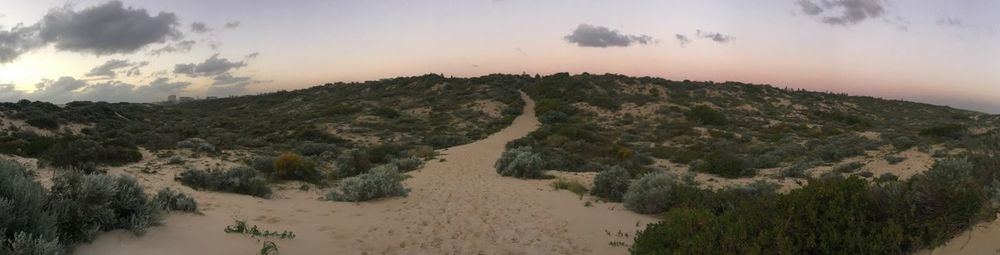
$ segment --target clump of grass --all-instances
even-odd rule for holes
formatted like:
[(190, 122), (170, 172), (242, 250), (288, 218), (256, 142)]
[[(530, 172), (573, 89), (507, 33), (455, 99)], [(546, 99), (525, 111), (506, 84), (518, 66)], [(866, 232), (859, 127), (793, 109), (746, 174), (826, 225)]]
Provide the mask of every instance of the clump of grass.
[(557, 190), (567, 190), (572, 192), (578, 195), (582, 196), (587, 193), (588, 189), (584, 185), (579, 182), (574, 180), (570, 180), (559, 178), (550, 185)]
[(229, 233), (242, 234), (258, 238), (266, 238), (289, 239), (293, 239), (297, 236), (291, 231), (282, 231), (282, 232), (266, 230), (262, 230), (256, 225), (249, 225), (243, 220), (234, 220), (234, 224), (227, 226), (224, 230), (225, 233)]
[(277, 244), (271, 241), (265, 241), (260, 251), (259, 250), (259, 255), (265, 255), (280, 254)]

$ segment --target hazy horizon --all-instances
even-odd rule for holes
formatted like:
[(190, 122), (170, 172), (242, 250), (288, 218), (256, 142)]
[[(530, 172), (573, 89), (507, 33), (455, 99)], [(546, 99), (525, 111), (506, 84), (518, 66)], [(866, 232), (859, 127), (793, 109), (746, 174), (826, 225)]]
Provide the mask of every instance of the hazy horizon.
[(655, 3), (585, 1), (556, 1), (539, 3), (527, 1), (406, 2), (402, 1), (302, 1), (294, 5), (265, 1), (123, 1), (41, 1), (6, 3), (0, 14), (0, 102), (24, 99), (59, 102), (78, 100), (144, 102), (161, 101), (171, 94), (199, 97), (237, 95), (303, 88), (335, 81), (353, 82), (434, 73), (468, 78), (495, 73), (611, 73), (678, 80), (731, 81), (923, 102), (1000, 114), (1000, 76), (994, 73), (1000, 69), (1000, 18), (989, 13), (1000, 8), (1000, 1), (819, 1), (797, 0), (760, 2), (730, 1), (674, 1)]

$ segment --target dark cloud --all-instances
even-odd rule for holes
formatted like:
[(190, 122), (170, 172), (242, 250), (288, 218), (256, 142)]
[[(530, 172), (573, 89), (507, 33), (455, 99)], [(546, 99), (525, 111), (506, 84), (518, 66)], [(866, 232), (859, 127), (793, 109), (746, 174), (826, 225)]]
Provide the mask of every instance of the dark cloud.
[(255, 59), (259, 56), (259, 52), (253, 52), (253, 53), (246, 55), (245, 58), (246, 59), (248, 60)]
[(727, 35), (715, 32), (709, 32), (705, 31), (697, 30), (696, 35), (701, 38), (708, 39), (720, 43), (727, 43), (731, 41), (732, 37)]
[(516, 47), (515, 50), (516, 51), (522, 55), (527, 55), (527, 54), (524, 50), (519, 47)]
[(206, 33), (211, 31), (212, 30), (206, 23), (202, 22), (194, 22), (190, 24), (190, 29), (192, 32), (199, 33)]
[[(110, 59), (104, 63), (91, 69), (85, 76), (90, 77), (98, 77), (115, 78), (119, 73), (123, 73), (127, 76), (134, 76), (141, 75), (141, 68), (149, 64), (149, 62), (132, 62), (122, 59)], [(117, 70), (125, 70), (120, 72)]]
[(247, 65), (245, 61), (232, 62), (227, 59), (218, 57), (218, 53), (201, 63), (196, 64), (192, 63), (188, 64), (178, 64), (174, 66), (174, 74), (183, 74), (191, 77), (208, 76), (217, 75), (229, 72), (229, 71), (241, 68)]
[(44, 17), (40, 23), (40, 35), (43, 41), (55, 44), (56, 49), (71, 51), (91, 53), (99, 55), (134, 52), (150, 44), (165, 42), (169, 39), (178, 38), (182, 35), (176, 28), (178, 24), (176, 16), (172, 13), (161, 12), (152, 17), (145, 9), (126, 8), (120, 1), (112, 1), (104, 4), (84, 9), (78, 12), (73, 10), (68, 6), (51, 10)]
[(0, 27), (0, 64), (7, 63), (12, 61), (22, 54), (44, 45), (44, 43), (38, 37), (39, 30), (37, 25), (31, 26), (24, 26), (20, 24), (7, 30), (3, 30)]
[(158, 55), (163, 54), (187, 52), (191, 50), (196, 43), (194, 40), (185, 40), (180, 42), (172, 43), (168, 44), (160, 48), (149, 51), (149, 55)]
[(237, 21), (231, 21), (233, 22), (229, 22), (225, 23), (224, 27), (228, 29), (234, 29), (240, 26), (241, 24), (241, 22)]
[(690, 43), (691, 41), (692, 40), (685, 35), (681, 34), (676, 34), (675, 37), (677, 39), (681, 46), (684, 46)]
[(566, 41), (582, 47), (626, 47), (635, 44), (647, 44), (655, 41), (655, 39), (647, 35), (631, 35), (623, 34), (616, 30), (601, 26), (597, 26), (586, 24), (580, 24), (571, 34), (564, 37)]
[(885, 0), (821, 0), (814, 2), (816, 0), (797, 0), (798, 4), (804, 14), (817, 17), (823, 22), (827, 24), (845, 26), (857, 24), (867, 19), (881, 17), (885, 12)]

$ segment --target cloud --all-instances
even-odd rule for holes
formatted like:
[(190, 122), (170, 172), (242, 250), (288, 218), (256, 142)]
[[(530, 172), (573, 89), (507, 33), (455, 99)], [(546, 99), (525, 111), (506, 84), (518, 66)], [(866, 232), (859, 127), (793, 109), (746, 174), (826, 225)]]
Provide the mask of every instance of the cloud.
[(241, 22), (237, 21), (231, 21), (233, 22), (229, 22), (225, 23), (224, 27), (228, 29), (234, 29), (240, 26), (241, 24)]
[(137, 63), (122, 59), (110, 59), (104, 63), (91, 69), (85, 76), (89, 77), (93, 77), (97, 76), (101, 77), (114, 78), (121, 72), (118, 72), (119, 69), (127, 69), (124, 73), (128, 76), (134, 76), (141, 75), (140, 67), (141, 68), (149, 64), (149, 62), (139, 62)]
[(721, 43), (727, 43), (731, 41), (732, 37), (727, 35), (715, 32), (709, 32), (698, 30), (697, 30), (696, 34), (697, 36), (705, 39), (709, 39), (716, 42)]
[(194, 40), (185, 40), (180, 42), (172, 43), (168, 44), (160, 48), (150, 51), (148, 55), (154, 55), (154, 56), (163, 54), (174, 53), (187, 52), (191, 50), (196, 43)]
[(168, 95), (178, 94), (192, 84), (188, 82), (173, 82), (166, 78), (159, 78), (146, 85), (138, 86), (118, 81), (110, 81), (92, 84), (87, 81), (77, 79), (72, 77), (65, 76), (55, 80), (44, 80), (36, 86), (38, 90), (31, 92), (17, 90), (13, 85), (6, 84), (0, 85), (0, 101), (15, 101), (23, 99), (40, 100), (56, 103), (64, 103), (74, 101), (97, 101), (120, 102), (148, 102), (165, 100)]
[(24, 26), (20, 24), (8, 30), (3, 30), (0, 27), (0, 64), (7, 63), (12, 61), (22, 54), (44, 45), (44, 43), (37, 37), (39, 30), (37, 25), (29, 26)]
[(856, 24), (870, 18), (876, 18), (882, 16), (885, 12), (885, 0), (819, 0), (818, 3), (813, 0), (797, 0), (798, 4), (804, 14), (817, 17), (824, 23), (832, 25), (848, 26)]
[(675, 37), (677, 39), (681, 46), (684, 46), (690, 43), (691, 41), (692, 40), (685, 35), (681, 34), (676, 34)]
[(247, 83), (251, 81), (251, 77), (235, 77), (228, 73), (224, 73), (214, 77), (212, 85), (230, 85), (243, 83)]
[(580, 24), (571, 34), (564, 37), (567, 42), (576, 44), (581, 47), (598, 47), (602, 48), (609, 47), (626, 47), (635, 44), (647, 44), (651, 42), (655, 42), (655, 39), (647, 35), (631, 35), (623, 34), (618, 31), (601, 26), (597, 26), (586, 24)]
[(196, 64), (192, 63), (188, 64), (178, 64), (174, 66), (174, 74), (184, 74), (190, 77), (208, 76), (217, 75), (229, 72), (229, 71), (241, 68), (248, 64), (244, 61), (232, 62), (227, 59), (218, 57), (219, 54), (214, 54), (213, 56), (201, 63)]
[(190, 29), (192, 32), (199, 33), (206, 33), (211, 31), (212, 30), (208, 25), (203, 22), (194, 22), (190, 24)]
[(244, 56), (246, 57), (244, 58), (248, 60), (255, 59), (259, 56), (259, 52), (254, 52)]
[(78, 12), (73, 10), (68, 6), (51, 10), (40, 22), (40, 35), (43, 41), (53, 43), (57, 49), (78, 52), (92, 53), (98, 55), (134, 52), (150, 44), (165, 42), (169, 39), (178, 38), (182, 35), (176, 28), (178, 24), (177, 17), (172, 13), (160, 12), (156, 16), (152, 16), (144, 9), (125, 8), (121, 1), (112, 1), (104, 4), (84, 9)]
[(160, 43), (180, 38), (182, 34), (177, 28), (177, 18), (173, 13), (161, 12), (152, 17), (145, 9), (125, 8), (121, 1), (111, 1), (106, 3), (77, 11), (73, 10), (69, 5), (51, 10), (38, 22), (30, 26), (18, 25), (6, 31), (0, 31), (0, 63), (11, 62), (24, 53), (53, 43), (58, 50), (104, 55), (134, 52), (151, 44)]

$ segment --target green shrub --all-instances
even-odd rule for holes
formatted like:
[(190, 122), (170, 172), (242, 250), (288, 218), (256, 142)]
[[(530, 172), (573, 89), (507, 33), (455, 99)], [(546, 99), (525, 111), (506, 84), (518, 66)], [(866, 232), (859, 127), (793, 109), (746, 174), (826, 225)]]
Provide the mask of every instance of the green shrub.
[(25, 120), (29, 125), (39, 128), (43, 129), (52, 130), (58, 129), (60, 125), (57, 120), (53, 117), (48, 115), (41, 115), (39, 116), (34, 116), (30, 117)]
[(58, 226), (60, 230), (60, 242), (67, 243), (90, 242), (101, 232), (119, 229), (126, 229), (135, 234), (143, 234), (148, 227), (159, 224), (162, 216), (159, 207), (148, 198), (143, 189), (133, 178), (125, 175), (119, 176), (112, 176), (100, 174), (84, 174), (77, 172), (70, 172), (54, 177), (49, 206), (56, 216)]
[(664, 172), (653, 172), (645, 175), (630, 184), (629, 188), (623, 196), (624, 205), (628, 209), (635, 212), (646, 214), (654, 214), (664, 212), (677, 202), (677, 196), (675, 193), (675, 187), (680, 185), (677, 176)]
[(610, 167), (603, 167), (602, 171), (598, 172), (594, 180), (594, 186), (591, 191), (591, 195), (607, 199), (611, 201), (619, 202), (627, 191), (632, 180), (629, 172), (623, 168), (618, 166), (614, 166)]
[(70, 166), (76, 166), (81, 164), (90, 163), (123, 164), (125, 163), (136, 162), (142, 159), (142, 155), (133, 147), (127, 147), (109, 144), (103, 145), (92, 140), (84, 139), (79, 139), (71, 142), (56, 144), (49, 149), (44, 158), (51, 162), (55, 166), (63, 167)]
[(369, 155), (364, 151), (356, 149), (351, 149), (342, 152), (336, 159), (336, 167), (335, 176), (338, 178), (342, 178), (354, 176), (361, 174), (367, 171), (371, 168), (371, 163), (369, 159)]
[(15, 235), (9, 238), (4, 235), (4, 233), (0, 233), (0, 254), (9, 255), (42, 255), (65, 254), (64, 248), (58, 241), (32, 235), (25, 232), (17, 232)]
[(863, 163), (859, 162), (850, 162), (850, 163), (839, 165), (833, 168), (831, 172), (840, 173), (851, 173), (863, 167), (864, 165)]
[(715, 174), (721, 177), (730, 178), (749, 177), (753, 176), (757, 173), (754, 169), (747, 167), (747, 163), (742, 158), (730, 153), (721, 152), (711, 154), (702, 161), (691, 165), (690, 170), (693, 171)]
[(728, 124), (728, 120), (724, 114), (710, 107), (703, 105), (699, 105), (691, 108), (685, 115), (689, 120), (705, 125), (722, 126)]
[(943, 125), (933, 126), (920, 130), (919, 135), (924, 136), (937, 137), (941, 138), (956, 139), (960, 138), (968, 134), (968, 130), (966, 126), (961, 124), (945, 124)]
[(158, 205), (163, 211), (169, 211), (198, 212), (197, 203), (194, 198), (193, 198), (187, 194), (167, 188), (163, 188), (157, 192), (153, 199), (154, 203)]
[(258, 172), (251, 168), (244, 166), (240, 166), (225, 171), (215, 170), (206, 171), (189, 169), (179, 174), (175, 179), (185, 185), (196, 189), (243, 194), (265, 198), (269, 198), (272, 192), (266, 179), (258, 175)]
[(525, 146), (505, 151), (495, 164), (495, 167), (498, 173), (503, 176), (510, 176), (520, 178), (537, 179), (546, 177), (542, 172), (544, 163), (539, 154), (533, 152), (531, 147)]
[[(705, 232), (715, 217), (709, 210), (698, 208), (676, 208), (665, 213), (661, 222), (650, 224), (635, 237), (634, 243), (630, 250), (630, 254), (682, 254), (683, 251), (699, 251), (697, 250), (711, 247), (703, 247), (712, 241), (706, 240), (697, 240), (688, 236)], [(711, 254), (707, 252), (704, 254)]]
[(343, 179), (338, 182), (338, 188), (330, 191), (327, 195), (325, 199), (336, 201), (343, 201), (358, 202), (371, 200), (385, 197), (406, 196), (410, 190), (403, 186), (402, 181), (407, 177), (398, 173), (396, 165), (386, 164), (374, 167), (367, 173)]
[(337, 147), (333, 144), (310, 142), (312, 141), (307, 141), (295, 147), (294, 151), (301, 155), (308, 156), (314, 156), (322, 154), (325, 152), (331, 152), (335, 151)]

